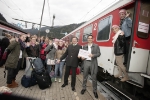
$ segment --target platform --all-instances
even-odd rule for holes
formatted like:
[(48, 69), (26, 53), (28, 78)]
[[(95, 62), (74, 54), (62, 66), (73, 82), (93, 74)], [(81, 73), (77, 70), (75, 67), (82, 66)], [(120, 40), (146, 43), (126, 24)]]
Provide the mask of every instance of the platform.
[[(17, 76), (17, 80), (15, 81), (19, 83), (19, 87), (11, 89), (12, 90), (14, 95), (22, 96), (32, 98), (38, 100), (107, 100), (103, 97), (104, 96), (99, 93), (101, 92), (98, 92), (99, 98), (97, 99), (94, 97), (92, 89), (92, 85), (88, 80), (87, 85), (87, 90), (84, 95), (81, 95), (80, 92), (82, 88), (82, 78), (83, 80), (82, 74), (78, 75), (77, 74), (76, 81), (76, 92), (73, 92), (71, 89), (70, 82), (69, 80), (69, 85), (63, 88), (61, 88), (62, 83), (63, 85), (63, 80), (61, 83), (55, 82), (53, 82), (51, 87), (47, 89), (43, 90), (40, 90), (38, 86), (38, 85), (33, 86), (29, 88), (24, 88), (21, 84), (21, 79), (24, 73), (24, 70), (20, 70), (18, 75)], [(4, 68), (0, 68), (0, 86), (6, 86), (6, 78), (4, 78), (4, 73), (3, 75)], [(70, 77), (69, 78), (70, 80)]]

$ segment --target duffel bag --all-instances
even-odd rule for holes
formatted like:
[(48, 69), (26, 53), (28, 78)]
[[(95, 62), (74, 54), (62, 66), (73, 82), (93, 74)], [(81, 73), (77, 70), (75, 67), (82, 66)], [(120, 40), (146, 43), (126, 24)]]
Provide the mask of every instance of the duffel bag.
[(26, 77), (24, 74), (21, 80), (21, 82), (22, 86), (26, 88), (36, 85), (37, 83), (36, 79), (33, 77), (35, 76), (31, 77)]

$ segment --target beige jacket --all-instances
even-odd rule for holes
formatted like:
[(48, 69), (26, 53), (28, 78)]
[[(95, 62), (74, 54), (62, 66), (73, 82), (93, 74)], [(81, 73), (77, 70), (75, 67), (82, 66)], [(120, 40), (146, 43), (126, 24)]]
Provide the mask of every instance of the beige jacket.
[(55, 59), (60, 60), (60, 57), (65, 53), (66, 49), (65, 47), (61, 50), (56, 50), (55, 57)]

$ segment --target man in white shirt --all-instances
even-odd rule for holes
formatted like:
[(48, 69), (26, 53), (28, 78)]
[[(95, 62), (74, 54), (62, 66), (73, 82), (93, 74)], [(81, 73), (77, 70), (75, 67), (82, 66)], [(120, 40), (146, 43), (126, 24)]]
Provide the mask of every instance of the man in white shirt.
[(81, 95), (82, 93), (83, 95), (86, 90), (86, 85), (88, 77), (89, 71), (91, 72), (92, 81), (93, 87), (93, 91), (95, 98), (98, 98), (97, 89), (97, 81), (96, 77), (98, 68), (97, 57), (101, 56), (100, 55), (100, 49), (98, 45), (93, 43), (93, 36), (91, 35), (89, 35), (87, 39), (88, 39), (88, 44), (84, 45), (83, 48), (83, 49), (88, 51), (90, 54), (89, 53), (89, 58), (86, 58), (88, 59), (78, 56), (78, 58), (82, 58), (80, 59), (84, 60), (83, 65), (84, 69), (83, 74), (83, 85), (82, 83), (83, 89), (81, 91)]

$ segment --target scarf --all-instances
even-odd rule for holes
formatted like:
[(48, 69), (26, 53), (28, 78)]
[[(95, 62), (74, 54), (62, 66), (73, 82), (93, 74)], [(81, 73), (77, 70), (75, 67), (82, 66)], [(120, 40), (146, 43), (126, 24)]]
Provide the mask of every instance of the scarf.
[(20, 45), (22, 52), (25, 48), (25, 44), (20, 38), (19, 40)]
[(58, 45), (54, 43), (53, 44), (56, 49), (58, 49)]
[(122, 31), (120, 29), (114, 36), (112, 41), (113, 45), (116, 41), (118, 37)]
[(64, 46), (58, 46), (58, 50), (62, 50)]

